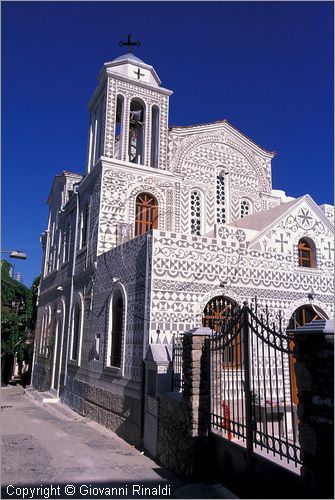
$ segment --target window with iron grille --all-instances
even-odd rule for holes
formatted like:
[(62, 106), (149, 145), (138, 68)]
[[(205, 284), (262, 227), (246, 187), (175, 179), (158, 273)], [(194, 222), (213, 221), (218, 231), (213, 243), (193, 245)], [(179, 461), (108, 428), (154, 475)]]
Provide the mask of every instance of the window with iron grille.
[(244, 199), (244, 200), (241, 201), (240, 210), (240, 214), (241, 218), (242, 218), (249, 215), (251, 212), (251, 208), (250, 203), (249, 201)]
[(190, 210), (191, 220), (190, 218), (191, 226), (191, 234), (200, 236), (201, 232), (201, 196), (199, 191), (195, 190), (193, 190), (192, 192), (191, 190), (190, 203)]
[(217, 224), (223, 224), (227, 222), (227, 206), (226, 208), (227, 199), (226, 201), (227, 196), (226, 175), (224, 172), (220, 172), (217, 176), (216, 181), (216, 195), (217, 217)]

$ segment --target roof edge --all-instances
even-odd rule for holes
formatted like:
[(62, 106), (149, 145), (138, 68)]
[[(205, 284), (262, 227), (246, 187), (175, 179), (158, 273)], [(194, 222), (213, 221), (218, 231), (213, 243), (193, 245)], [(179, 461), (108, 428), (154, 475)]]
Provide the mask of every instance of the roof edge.
[(222, 120), (218, 120), (211, 122), (204, 123), (192, 125), (176, 126), (171, 126), (169, 127), (169, 131), (187, 129), (193, 129), (202, 127), (206, 126), (215, 125), (225, 124), (232, 128), (233, 130), (238, 132), (240, 134), (246, 139), (254, 145), (265, 153), (270, 155), (273, 157), (277, 154), (276, 151), (270, 151), (261, 146), (252, 139), (247, 135), (240, 130), (229, 122), (226, 118)]

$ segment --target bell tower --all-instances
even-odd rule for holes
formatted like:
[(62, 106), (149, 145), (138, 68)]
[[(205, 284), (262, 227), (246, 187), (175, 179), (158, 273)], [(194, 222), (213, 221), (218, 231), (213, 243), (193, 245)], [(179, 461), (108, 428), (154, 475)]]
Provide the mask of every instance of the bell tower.
[(134, 164), (160, 169), (167, 169), (168, 121), (169, 97), (173, 92), (160, 86), (161, 82), (156, 72), (152, 66), (147, 64), (130, 52), (132, 45), (139, 45), (139, 42), (131, 42), (130, 34), (127, 42), (120, 42), (120, 45), (127, 45), (129, 52), (109, 62), (105, 63), (98, 77), (99, 83), (89, 104), (90, 118), (87, 170), (89, 173), (100, 157), (112, 159)]

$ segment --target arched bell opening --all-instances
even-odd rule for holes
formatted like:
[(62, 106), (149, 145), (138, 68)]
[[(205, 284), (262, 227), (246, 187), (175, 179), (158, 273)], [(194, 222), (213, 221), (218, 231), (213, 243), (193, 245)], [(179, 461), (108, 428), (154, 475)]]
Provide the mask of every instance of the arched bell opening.
[(130, 107), (129, 136), (129, 145), (128, 149), (129, 161), (133, 163), (140, 164), (144, 165), (144, 139), (145, 117), (145, 104), (139, 99), (136, 98), (131, 100)]
[(152, 108), (151, 125), (151, 167), (157, 168), (158, 166), (158, 159), (159, 137), (159, 109), (155, 104)]
[(121, 160), (122, 151), (123, 135), (123, 125), (124, 103), (124, 98), (121, 94), (117, 96), (117, 101), (115, 121), (115, 125), (114, 150), (114, 158)]

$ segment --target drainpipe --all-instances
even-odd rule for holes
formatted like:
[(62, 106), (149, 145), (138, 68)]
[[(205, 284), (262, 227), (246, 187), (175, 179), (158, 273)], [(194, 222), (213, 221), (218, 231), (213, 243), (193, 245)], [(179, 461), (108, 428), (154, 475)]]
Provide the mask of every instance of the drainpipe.
[(74, 193), (76, 196), (76, 215), (75, 230), (74, 249), (73, 256), (71, 277), (70, 294), (69, 306), (68, 317), (68, 331), (66, 349), (65, 365), (64, 370), (63, 386), (66, 387), (67, 368), (69, 353), (69, 342), (71, 331), (71, 322), (73, 299), (74, 279), (76, 262), (77, 246), (78, 233), (79, 213), (79, 197), (78, 186), (74, 186)]
[[(42, 234), (40, 238), (41, 245), (43, 242), (43, 234), (46, 233), (47, 235), (47, 240), (42, 261), (40, 279), (37, 292), (36, 302), (35, 306), (37, 310), (36, 312), (36, 316), (34, 336), (34, 346), (33, 351), (32, 368), (30, 376), (30, 385), (33, 386), (33, 378), (35, 370), (36, 353), (38, 349), (37, 330), (36, 328), (37, 324), (37, 320), (39, 317), (38, 311), (39, 309), (39, 302), (41, 287), (41, 283), (45, 276), (45, 272), (47, 257), (48, 247), (50, 234), (49, 233), (49, 229), (47, 229)], [(48, 228), (50, 224), (50, 213), (49, 216)]]
[(149, 290), (149, 248), (150, 240), (152, 240), (152, 233), (150, 232), (146, 234), (146, 262), (145, 281), (144, 316), (144, 324), (143, 347), (143, 360), (145, 359), (146, 353), (146, 348), (149, 343), (150, 321), (150, 314), (148, 310), (149, 306), (148, 304)]
[[(38, 313), (36, 312), (35, 330), (34, 333), (34, 341), (33, 354), (31, 371), (30, 378), (30, 385), (33, 386), (33, 379), (35, 368), (35, 366), (36, 352), (38, 348), (38, 344), (36, 332), (36, 327), (37, 323)], [(37, 294), (35, 307), (36, 307), (38, 311), (39, 298), (40, 294), (41, 281), (43, 276), (43, 272), (44, 266), (42, 266), (41, 276), (40, 281), (38, 288)]]
[(143, 362), (142, 363), (142, 370), (141, 399), (140, 428), (140, 439), (143, 439), (144, 435), (144, 422), (145, 400), (145, 365), (144, 361), (146, 354), (146, 348), (149, 343), (150, 327), (150, 313), (148, 313), (148, 307), (149, 285), (149, 244), (152, 239), (152, 233), (146, 233), (146, 259), (145, 282), (144, 307), (144, 315), (143, 313), (144, 321), (143, 350), (142, 355)]

